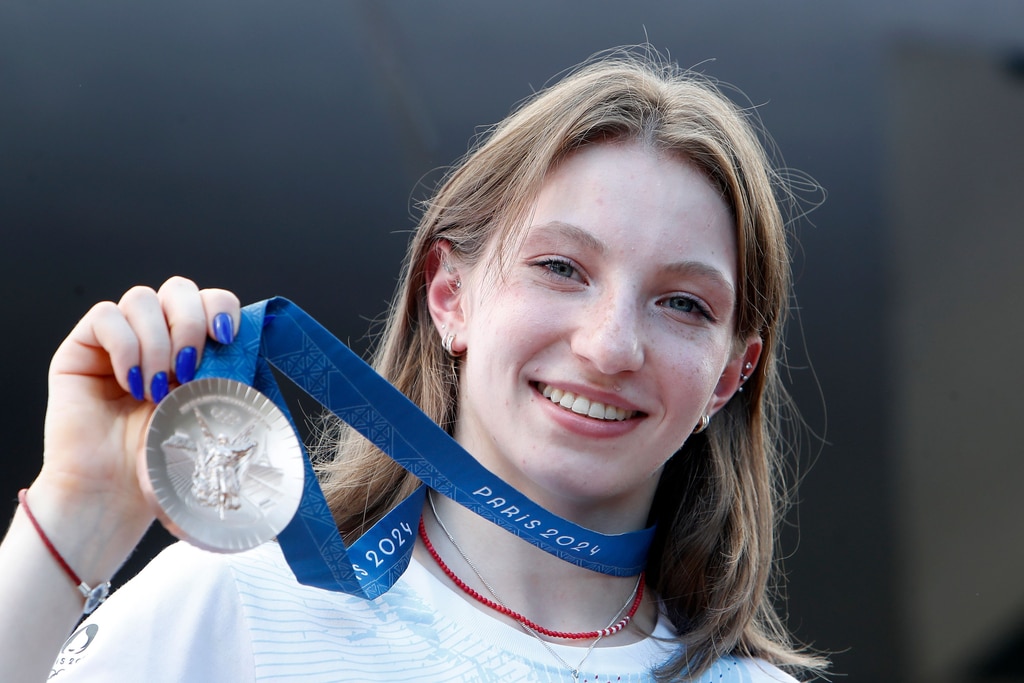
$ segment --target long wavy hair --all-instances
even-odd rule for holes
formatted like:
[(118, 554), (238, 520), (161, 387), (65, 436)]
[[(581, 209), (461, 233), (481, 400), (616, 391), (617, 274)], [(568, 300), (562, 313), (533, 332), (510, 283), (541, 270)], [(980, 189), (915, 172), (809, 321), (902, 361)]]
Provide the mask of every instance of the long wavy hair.
[[(735, 338), (738, 344), (758, 334), (764, 344), (759, 364), (743, 389), (717, 414), (706, 432), (690, 437), (664, 468), (649, 518), (659, 526), (648, 560), (647, 579), (679, 633), (678, 654), (655, 672), (662, 681), (696, 677), (724, 654), (759, 657), (791, 670), (819, 667), (822, 661), (795, 648), (775, 610), (772, 579), (777, 527), (783, 504), (781, 424), (787, 401), (779, 376), (782, 329), (790, 295), (789, 251), (779, 199), (790, 193), (768, 158), (759, 124), (749, 111), (737, 107), (712, 80), (672, 64), (650, 50), (619, 50), (596, 57), (529, 99), (479, 140), (428, 200), (409, 248), (401, 281), (374, 353), (373, 366), (451, 434), (458, 413), (457, 364), (442, 348), (426, 304), (426, 263), (438, 240), (446, 240), (460, 261), (472, 267), (495, 239), (505, 256), (522, 236), (531, 207), (550, 168), (585, 145), (611, 141), (634, 141), (685, 158), (697, 166), (726, 200), (734, 218), (738, 258)], [(321, 483), (342, 534), (354, 539), (412, 491), (420, 482), (341, 423), (324, 434), (332, 455), (320, 466)]]

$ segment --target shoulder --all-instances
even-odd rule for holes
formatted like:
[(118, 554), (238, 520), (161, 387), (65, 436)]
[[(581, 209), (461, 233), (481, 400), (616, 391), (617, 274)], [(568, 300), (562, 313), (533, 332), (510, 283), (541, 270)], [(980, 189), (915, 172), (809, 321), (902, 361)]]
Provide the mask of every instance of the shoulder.
[(235, 601), (235, 581), (232, 567), (235, 557), (206, 552), (180, 541), (166, 548), (137, 575), (116, 591), (102, 608), (95, 613), (106, 620), (115, 616), (122, 617), (131, 614), (138, 614), (168, 625), (180, 621), (202, 620), (208, 616), (210, 601), (220, 604)]
[[(87, 619), (64, 644), (55, 662), (51, 677), (57, 680), (106, 680), (105, 676), (115, 676), (120, 680), (197, 680), (208, 673), (223, 674), (222, 681), (245, 680), (246, 672), (252, 672), (250, 643), (232, 567), (233, 559), (199, 550), (184, 543), (177, 543), (164, 550), (134, 578), (114, 592), (110, 599)], [(234, 671), (221, 671), (226, 661), (234, 661)]]
[(726, 681), (738, 683), (798, 683), (797, 679), (764, 660), (758, 659), (729, 656), (720, 659), (702, 676), (696, 681), (703, 683)]

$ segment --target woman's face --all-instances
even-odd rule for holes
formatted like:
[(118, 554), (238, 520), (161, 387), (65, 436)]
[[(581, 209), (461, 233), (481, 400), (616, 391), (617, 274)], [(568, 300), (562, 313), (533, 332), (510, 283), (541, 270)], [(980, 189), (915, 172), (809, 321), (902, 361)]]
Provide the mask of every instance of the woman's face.
[(543, 182), (525, 237), (501, 277), (489, 258), (473, 269), (460, 268), (461, 288), (448, 287), (449, 305), (437, 319), (457, 333), (457, 349), (464, 348), (456, 439), (493, 472), (546, 508), (608, 534), (643, 527), (662, 467), (688, 437), (702, 415), (716, 411), (735, 391), (740, 363), (760, 351), (758, 340), (742, 349), (733, 341), (737, 251), (729, 207), (692, 164), (634, 143), (588, 145), (562, 162)]

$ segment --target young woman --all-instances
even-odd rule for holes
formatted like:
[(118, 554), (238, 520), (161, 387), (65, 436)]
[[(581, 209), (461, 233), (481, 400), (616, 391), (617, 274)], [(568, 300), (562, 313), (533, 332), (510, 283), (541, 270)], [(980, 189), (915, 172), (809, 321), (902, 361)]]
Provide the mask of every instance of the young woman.
[[(25, 496), (38, 530), (21, 505), (0, 553), (0, 576), (10, 588), (2, 599), (2, 670), (13, 680), (59, 680), (213, 680), (628, 681), (673, 680), (783, 681), (822, 662), (793, 648), (771, 605), (770, 586), (778, 493), (779, 343), (789, 288), (786, 236), (776, 194), (784, 192), (747, 117), (704, 79), (644, 56), (616, 53), (581, 67), (509, 115), (448, 177), (424, 210), (374, 366), (494, 474), (556, 515), (601, 533), (620, 534), (657, 524), (656, 536), (641, 576), (603, 575), (549, 555), (441, 495), (428, 494), (412, 565), (389, 593), (371, 601), (297, 584), (275, 542), (238, 555), (214, 555), (181, 543), (168, 549), (67, 638), (82, 610), (82, 596), (54, 558), (58, 554), (89, 587), (109, 579), (154, 518), (137, 482), (135, 461), (148, 417), (169, 388), (192, 378), (207, 335), (229, 342), (239, 323), (236, 297), (175, 277), (156, 291), (140, 287), (90, 310), (52, 359), (43, 469)], [(320, 471), (323, 489), (343, 537), (355, 538), (415, 488), (417, 480), (367, 442), (339, 426), (330, 445), (337, 455)]]

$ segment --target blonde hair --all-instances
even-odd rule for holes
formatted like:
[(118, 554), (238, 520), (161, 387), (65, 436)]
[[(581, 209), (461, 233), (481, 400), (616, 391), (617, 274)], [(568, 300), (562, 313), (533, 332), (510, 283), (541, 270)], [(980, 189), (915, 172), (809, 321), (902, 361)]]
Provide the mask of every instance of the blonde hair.
[[(790, 289), (786, 227), (775, 193), (784, 187), (772, 168), (750, 115), (737, 107), (707, 78), (678, 68), (649, 50), (623, 50), (596, 57), (527, 101), (485, 136), (447, 176), (425, 209), (409, 248), (401, 282), (374, 355), (374, 367), (451, 434), (457, 412), (457, 367), (443, 350), (426, 305), (426, 264), (439, 239), (447, 241), (462, 263), (476, 264), (494, 239), (506, 252), (522, 234), (530, 208), (549, 169), (581, 146), (608, 141), (636, 141), (692, 161), (721, 192), (734, 214), (738, 249), (736, 343), (759, 334), (765, 347), (753, 375), (702, 434), (690, 438), (664, 469), (650, 516), (659, 528), (648, 561), (648, 579), (680, 633), (678, 655), (656, 672), (664, 680), (696, 677), (723, 654), (761, 657), (787, 668), (815, 667), (821, 661), (795, 650), (773, 608), (771, 582), (776, 527), (783, 497), (780, 473), (780, 409), (786, 402), (779, 375), (780, 340)], [(329, 439), (338, 454), (320, 468), (323, 488), (342, 533), (352, 539), (413, 491), (418, 481), (368, 443), (339, 425)]]

